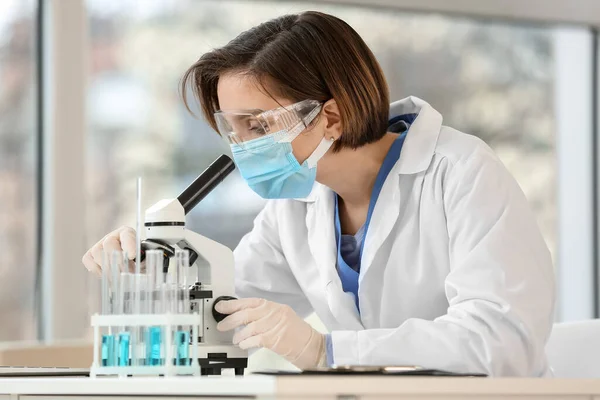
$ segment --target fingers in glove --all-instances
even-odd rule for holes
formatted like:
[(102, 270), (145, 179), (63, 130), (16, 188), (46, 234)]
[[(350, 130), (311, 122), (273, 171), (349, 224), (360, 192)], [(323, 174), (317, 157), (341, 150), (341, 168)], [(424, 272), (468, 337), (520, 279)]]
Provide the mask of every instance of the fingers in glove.
[(237, 345), (241, 342), (253, 336), (260, 335), (270, 331), (273, 327), (277, 325), (277, 321), (272, 318), (269, 318), (270, 314), (266, 314), (261, 318), (248, 324), (242, 329), (236, 332), (233, 337), (233, 344)]
[(267, 311), (265, 307), (268, 303), (265, 299), (252, 298), (250, 299), (238, 299), (218, 302), (215, 308), (219, 313), (231, 314), (217, 325), (217, 329), (221, 331), (226, 331), (237, 328), (242, 325), (246, 325), (262, 317)]
[(102, 246), (102, 242), (100, 242), (95, 245), (89, 251), (92, 257), (94, 262), (99, 266), (98, 271), (100, 273), (102, 266), (103, 262), (104, 250)]
[(121, 244), (116, 237), (112, 236), (108, 236), (103, 240), (102, 245), (103, 251), (109, 255), (110, 258), (114, 252), (118, 252), (117, 253), (122, 251), (121, 246)]
[(217, 312), (224, 314), (230, 314), (246, 309), (253, 308), (257, 308), (267, 303), (266, 299), (252, 298), (247, 299), (239, 299), (233, 300), (221, 301), (215, 306)]
[[(277, 353), (282, 356), (286, 357), (290, 350), (286, 348), (278, 348), (278, 343), (285, 339), (285, 333), (283, 332), (285, 323), (284, 321), (267, 317), (257, 322), (260, 323), (242, 335), (246, 336), (240, 340), (238, 346), (242, 349), (248, 349), (258, 347), (266, 348)], [(252, 330), (261, 333), (252, 334)]]
[(126, 227), (122, 227), (119, 233), (120, 246), (127, 254), (128, 259), (131, 260), (135, 258), (137, 253), (136, 236), (136, 232), (132, 228)]
[(239, 343), (239, 348), (243, 350), (245, 350), (253, 348), (260, 348), (264, 347), (263, 344), (263, 336), (261, 335), (255, 335), (257, 336), (252, 336)]
[(261, 307), (255, 308), (243, 309), (232, 314), (231, 314), (223, 320), (216, 326), (219, 331), (228, 331), (239, 327), (243, 325), (247, 325), (251, 323), (260, 319), (268, 313), (267, 309)]
[(91, 253), (91, 251), (87, 251), (84, 255), (82, 259), (82, 261), (84, 265), (89, 271), (94, 273), (98, 275), (99, 277), (101, 274), (101, 269), (100, 265), (96, 263)]

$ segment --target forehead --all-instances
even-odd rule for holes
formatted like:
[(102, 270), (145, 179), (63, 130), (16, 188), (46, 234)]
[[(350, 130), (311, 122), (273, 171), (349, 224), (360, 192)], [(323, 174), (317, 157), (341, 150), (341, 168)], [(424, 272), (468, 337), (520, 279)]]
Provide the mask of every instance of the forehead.
[(282, 105), (291, 105), (293, 102), (286, 99), (269, 96), (264, 89), (259, 86), (257, 81), (251, 77), (240, 74), (225, 74), (219, 77), (217, 92), (219, 102), (220, 110), (224, 111), (235, 110), (244, 110), (253, 109), (268, 110), (276, 108)]

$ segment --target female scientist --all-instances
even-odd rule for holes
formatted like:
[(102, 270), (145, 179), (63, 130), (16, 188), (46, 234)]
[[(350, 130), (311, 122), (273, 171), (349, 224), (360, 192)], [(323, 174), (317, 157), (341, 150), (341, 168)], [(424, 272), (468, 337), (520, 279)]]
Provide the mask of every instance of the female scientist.
[[(425, 101), (411, 97), (389, 104), (388, 88), (381, 69), (369, 48), (350, 26), (338, 18), (316, 11), (276, 18), (244, 32), (223, 47), (205, 54), (184, 74), (183, 87), (191, 84), (209, 124), (229, 141), (237, 168), (254, 192), (270, 200), (255, 221), (254, 228), (235, 249), (237, 295), (242, 299), (221, 303), (219, 311), (230, 315), (217, 326), (224, 331), (238, 328), (233, 341), (242, 348), (266, 347), (303, 369), (335, 363), (339, 365), (416, 365), (459, 372), (482, 372), (494, 376), (543, 376), (549, 373), (544, 348), (553, 322), (554, 280), (550, 255), (522, 191), (490, 148), (479, 139), (442, 125), (442, 116)], [(107, 235), (82, 257), (88, 270), (98, 270), (103, 250), (125, 249), (135, 258), (135, 231), (123, 227)], [(302, 319), (314, 311), (331, 333), (322, 335)]]

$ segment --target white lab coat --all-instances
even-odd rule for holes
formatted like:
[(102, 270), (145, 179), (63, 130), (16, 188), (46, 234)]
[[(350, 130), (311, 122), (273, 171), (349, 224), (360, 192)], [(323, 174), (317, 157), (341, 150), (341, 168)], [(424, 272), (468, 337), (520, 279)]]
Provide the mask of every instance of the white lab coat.
[(241, 297), (258, 297), (290, 305), (301, 317), (315, 312), (332, 334), (334, 362), (339, 365), (416, 365), (460, 372), (483, 372), (493, 376), (543, 376), (549, 374), (544, 348), (552, 326), (554, 303), (554, 274), (550, 255), (523, 192), (492, 150), (482, 140), (442, 125), (442, 116), (427, 103), (413, 96), (391, 104), (391, 116), (409, 113), (419, 113), (410, 128), (399, 160), (388, 175), (376, 204), (364, 246), (359, 281), (360, 315), (357, 311), (352, 295), (344, 292), (336, 268), (336, 245), (334, 229), (334, 192), (317, 183), (308, 198), (301, 200), (270, 200), (255, 221), (254, 229), (244, 237), (234, 253), (236, 264), (236, 292)]

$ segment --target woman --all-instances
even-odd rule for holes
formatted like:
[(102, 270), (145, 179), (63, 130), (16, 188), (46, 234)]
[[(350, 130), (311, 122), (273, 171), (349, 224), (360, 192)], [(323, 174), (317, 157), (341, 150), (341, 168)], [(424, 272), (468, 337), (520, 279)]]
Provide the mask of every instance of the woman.
[[(224, 331), (240, 327), (233, 340), (243, 348), (267, 347), (302, 368), (334, 364), (416, 365), (460, 372), (481, 372), (496, 376), (543, 376), (549, 373), (544, 350), (553, 320), (554, 282), (551, 258), (523, 193), (497, 157), (481, 140), (442, 125), (442, 116), (423, 100), (412, 97), (389, 104), (387, 83), (374, 56), (352, 27), (335, 17), (314, 11), (276, 18), (239, 35), (233, 41), (202, 56), (184, 75), (183, 89), (192, 84), (206, 119), (230, 143), (237, 168), (252, 189), (269, 201), (235, 251), (237, 295), (242, 299), (219, 303), (219, 311), (230, 315), (218, 325)], [(89, 270), (98, 270), (103, 250), (125, 249), (135, 257), (134, 230), (122, 228), (106, 236), (84, 255), (83, 262)], [(332, 333), (323, 336), (302, 320), (314, 310)]]

